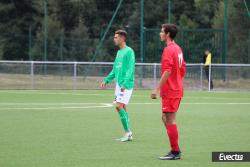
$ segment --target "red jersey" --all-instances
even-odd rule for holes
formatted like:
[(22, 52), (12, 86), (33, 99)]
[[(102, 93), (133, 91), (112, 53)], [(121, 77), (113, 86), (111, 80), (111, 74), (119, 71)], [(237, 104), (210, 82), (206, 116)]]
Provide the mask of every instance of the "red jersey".
[(183, 86), (184, 78), (186, 71), (186, 66), (181, 48), (174, 42), (170, 42), (164, 49), (162, 56), (161, 72), (161, 76), (166, 71), (170, 73), (170, 74), (167, 80), (164, 84), (161, 89), (161, 97), (172, 98), (181, 98), (183, 95)]

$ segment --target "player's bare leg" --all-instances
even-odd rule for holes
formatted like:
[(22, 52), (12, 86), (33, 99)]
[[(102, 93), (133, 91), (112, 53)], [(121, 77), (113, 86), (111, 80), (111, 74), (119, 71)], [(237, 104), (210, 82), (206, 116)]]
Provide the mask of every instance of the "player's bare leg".
[(123, 107), (126, 112), (127, 112), (127, 108), (125, 104), (124, 105)]
[(176, 124), (176, 112), (165, 112), (167, 113), (162, 113), (162, 120), (165, 126), (173, 124)]

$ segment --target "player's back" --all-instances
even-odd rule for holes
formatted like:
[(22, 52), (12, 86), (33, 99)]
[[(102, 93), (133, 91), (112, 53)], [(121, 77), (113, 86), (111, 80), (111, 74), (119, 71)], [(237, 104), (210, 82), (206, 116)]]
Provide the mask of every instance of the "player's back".
[(175, 42), (171, 42), (167, 47), (165, 47), (162, 58), (162, 74), (166, 69), (169, 73), (170, 71), (170, 76), (168, 78), (161, 91), (162, 96), (166, 96), (174, 98), (178, 98), (183, 96), (183, 78), (185, 74), (185, 62), (183, 56), (182, 50), (181, 49)]

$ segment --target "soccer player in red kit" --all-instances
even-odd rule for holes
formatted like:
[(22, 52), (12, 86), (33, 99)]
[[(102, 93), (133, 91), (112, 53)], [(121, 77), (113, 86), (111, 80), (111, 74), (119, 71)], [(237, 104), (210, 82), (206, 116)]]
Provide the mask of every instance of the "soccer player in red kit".
[(173, 24), (163, 24), (161, 30), (160, 35), (161, 41), (168, 45), (164, 49), (162, 56), (161, 71), (161, 78), (155, 89), (152, 91), (151, 96), (152, 99), (156, 99), (159, 91), (160, 91), (160, 95), (162, 99), (162, 120), (166, 128), (169, 139), (171, 150), (167, 155), (160, 157), (161, 160), (176, 160), (181, 159), (181, 154), (180, 149), (178, 143), (178, 131), (176, 123), (176, 114), (178, 110), (181, 100), (183, 96), (183, 85), (186, 68), (185, 62), (183, 58), (183, 54), (181, 48), (175, 43), (174, 39), (177, 33), (177, 27)]

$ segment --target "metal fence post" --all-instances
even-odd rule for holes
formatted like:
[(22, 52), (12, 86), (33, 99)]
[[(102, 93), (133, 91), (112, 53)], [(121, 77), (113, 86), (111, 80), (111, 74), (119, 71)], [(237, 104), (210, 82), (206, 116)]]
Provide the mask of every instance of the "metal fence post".
[[(144, 61), (144, 0), (140, 0), (140, 62), (143, 63)], [(139, 83), (142, 88), (143, 72), (143, 64), (141, 67), (141, 74), (140, 83)]]
[(30, 64), (31, 66), (30, 70), (31, 84), (31, 89), (34, 90), (34, 62), (33, 61), (29, 62), (32, 64)]
[(77, 88), (77, 62), (74, 62), (74, 72), (73, 76), (74, 74), (73, 79), (73, 90), (76, 90)]
[(29, 47), (28, 50), (29, 60), (32, 61), (31, 48), (32, 50), (32, 30), (30, 25), (29, 27), (29, 31), (28, 38), (29, 44), (28, 42)]
[(211, 91), (210, 86), (211, 88), (211, 64), (209, 64), (209, 84), (208, 82), (209, 90), (208, 88), (209, 92)]
[[(64, 32), (65, 31), (61, 30), (60, 39), (60, 48), (59, 49), (60, 61), (63, 62), (63, 50), (64, 36)], [(63, 65), (61, 62), (60, 66), (61, 80), (63, 79)]]
[(248, 37), (249, 35), (248, 40), (248, 58), (247, 63), (250, 63), (250, 28), (249, 31), (249, 33)]
[(156, 68), (157, 66), (156, 65), (158, 64), (154, 63), (153, 68), (154, 68), (153, 71), (154, 85), (155, 87), (157, 83), (155, 82), (157, 82), (156, 79), (157, 78), (156, 75)]
[(201, 91), (203, 88), (203, 64), (201, 64), (200, 67), (200, 81)]
[[(45, 63), (47, 61), (48, 53), (48, 0), (44, 0), (44, 59)], [(43, 64), (45, 65), (44, 68), (44, 75), (47, 75), (47, 63)]]

